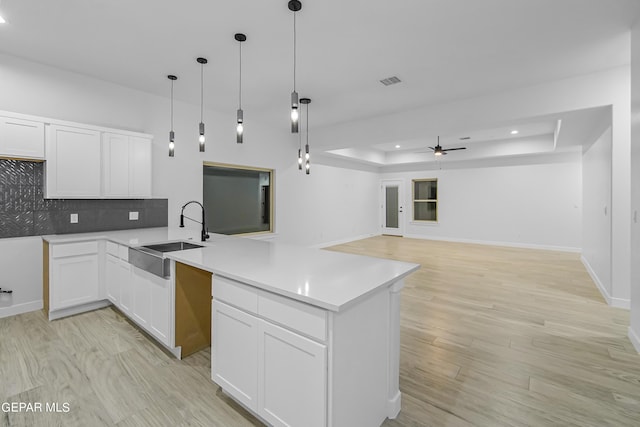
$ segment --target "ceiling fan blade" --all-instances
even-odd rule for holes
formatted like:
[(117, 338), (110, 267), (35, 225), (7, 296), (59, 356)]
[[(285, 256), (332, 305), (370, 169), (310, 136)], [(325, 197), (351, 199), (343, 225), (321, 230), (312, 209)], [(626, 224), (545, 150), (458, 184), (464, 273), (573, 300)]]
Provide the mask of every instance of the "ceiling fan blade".
[(433, 147), (426, 147), (428, 148), (435, 151), (435, 148)]
[(459, 148), (454, 148), (444, 149), (441, 151), (448, 151), (463, 150), (467, 148), (465, 147), (457, 147)]

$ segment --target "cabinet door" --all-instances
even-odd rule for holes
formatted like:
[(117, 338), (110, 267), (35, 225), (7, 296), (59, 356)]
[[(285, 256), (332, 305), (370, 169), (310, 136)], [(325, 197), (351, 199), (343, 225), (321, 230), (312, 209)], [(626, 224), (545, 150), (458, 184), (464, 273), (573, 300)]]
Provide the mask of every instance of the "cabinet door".
[(258, 414), (274, 426), (326, 426), (326, 380), (327, 376), (326, 347), (323, 345), (265, 321), (259, 321), (259, 354), (261, 355), (258, 370), (260, 381)]
[(152, 179), (152, 173), (151, 169), (152, 159), (152, 141), (148, 139), (139, 137), (129, 137), (129, 194), (133, 197), (151, 197), (152, 193), (151, 183)]
[(99, 288), (98, 255), (93, 253), (92, 255), (86, 255), (63, 258), (55, 258), (51, 260), (50, 297), (50, 311), (96, 301), (99, 299)]
[(133, 319), (145, 329), (149, 329), (149, 327), (151, 316), (151, 310), (152, 284), (149, 278), (151, 274), (136, 267), (132, 267), (133, 291), (133, 308), (132, 306)]
[(151, 309), (150, 332), (159, 340), (164, 344), (169, 345), (170, 323), (170, 318), (171, 280), (162, 278), (155, 276), (150, 276), (151, 286)]
[(44, 159), (44, 123), (7, 117), (0, 117), (0, 156), (13, 157), (17, 158)]
[(107, 297), (111, 302), (117, 306), (119, 305), (120, 295), (119, 266), (119, 262), (118, 258), (112, 255), (108, 254), (106, 256), (105, 271), (106, 291)]
[(120, 299), (118, 307), (127, 315), (131, 316), (133, 304), (133, 294), (132, 266), (127, 262), (119, 259), (118, 264), (118, 280), (120, 288)]
[(101, 188), (101, 165), (100, 134), (96, 131), (57, 125), (49, 125), (47, 129), (45, 146), (46, 150), (46, 197), (50, 198), (79, 197), (95, 198), (100, 196)]
[(218, 384), (228, 393), (253, 411), (257, 411), (258, 371), (258, 325), (259, 321), (256, 317), (227, 305), (214, 299), (212, 307), (212, 380)]
[(104, 195), (110, 197), (129, 197), (129, 137), (122, 135), (110, 133), (104, 133), (102, 136), (102, 162)]

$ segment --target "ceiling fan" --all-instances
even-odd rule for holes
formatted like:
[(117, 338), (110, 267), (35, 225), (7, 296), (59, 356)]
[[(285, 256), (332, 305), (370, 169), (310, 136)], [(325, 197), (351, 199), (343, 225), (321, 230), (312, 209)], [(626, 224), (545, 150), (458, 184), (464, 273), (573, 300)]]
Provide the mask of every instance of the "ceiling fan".
[(440, 146), (439, 141), (439, 137), (438, 135), (437, 144), (435, 147), (427, 147), (432, 150), (433, 150), (435, 156), (437, 156), (446, 155), (448, 151), (463, 150), (467, 148), (465, 147), (460, 147), (444, 149)]

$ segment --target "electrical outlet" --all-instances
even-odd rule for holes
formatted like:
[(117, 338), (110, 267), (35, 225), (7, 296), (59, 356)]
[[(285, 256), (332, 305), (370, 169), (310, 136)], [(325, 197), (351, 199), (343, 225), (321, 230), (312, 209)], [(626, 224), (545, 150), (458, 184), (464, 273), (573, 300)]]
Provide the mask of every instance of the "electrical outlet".
[(78, 223), (78, 214), (76, 213), (72, 213), (70, 216), (70, 223)]
[(139, 212), (135, 211), (131, 211), (133, 212), (129, 212), (129, 220), (138, 220), (139, 218)]

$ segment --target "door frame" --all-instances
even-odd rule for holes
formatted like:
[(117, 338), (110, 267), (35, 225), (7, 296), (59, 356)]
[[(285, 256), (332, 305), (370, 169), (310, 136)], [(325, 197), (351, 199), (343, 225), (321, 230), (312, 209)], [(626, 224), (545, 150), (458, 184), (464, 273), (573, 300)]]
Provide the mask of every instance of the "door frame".
[[(400, 236), (401, 238), (404, 234), (405, 222), (404, 217), (405, 207), (404, 184), (404, 180), (400, 179), (387, 179), (381, 180), (380, 191), (380, 213), (379, 218), (381, 229), (381, 234), (386, 235)], [(398, 186), (398, 204), (399, 208), (398, 219), (398, 228), (396, 229), (386, 227), (386, 188), (392, 186)]]

